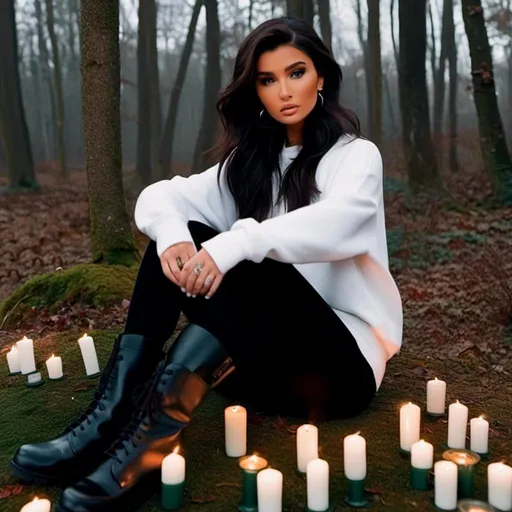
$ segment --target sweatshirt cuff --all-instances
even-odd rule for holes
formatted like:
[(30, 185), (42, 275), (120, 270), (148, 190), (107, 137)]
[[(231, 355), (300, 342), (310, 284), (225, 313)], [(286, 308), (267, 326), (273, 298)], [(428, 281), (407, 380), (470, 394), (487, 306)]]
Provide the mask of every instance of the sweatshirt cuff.
[(247, 257), (247, 233), (243, 229), (223, 232), (208, 240), (200, 244), (209, 254), (219, 269), (221, 273), (225, 274), (232, 268)]
[(192, 236), (188, 228), (188, 223), (181, 218), (176, 216), (167, 216), (156, 220), (147, 227), (146, 233), (150, 239), (156, 241), (157, 253), (160, 258), (167, 248), (177, 243), (184, 242), (190, 242), (194, 243)]

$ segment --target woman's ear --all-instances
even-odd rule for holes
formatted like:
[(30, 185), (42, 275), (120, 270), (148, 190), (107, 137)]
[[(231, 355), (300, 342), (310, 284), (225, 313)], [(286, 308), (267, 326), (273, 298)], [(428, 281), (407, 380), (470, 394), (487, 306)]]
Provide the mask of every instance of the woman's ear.
[(322, 90), (323, 88), (324, 83), (324, 79), (323, 77), (319, 77), (318, 86), (318, 90)]

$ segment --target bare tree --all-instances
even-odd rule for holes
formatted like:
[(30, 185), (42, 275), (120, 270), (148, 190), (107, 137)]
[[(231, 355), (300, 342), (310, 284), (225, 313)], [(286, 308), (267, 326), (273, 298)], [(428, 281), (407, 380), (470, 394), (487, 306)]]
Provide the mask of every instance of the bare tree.
[(449, 65), (449, 93), (448, 104), (449, 126), (450, 141), (449, 150), (449, 165), (452, 172), (456, 172), (458, 168), (457, 153), (457, 99), (458, 83), (457, 60), (457, 48), (455, 38), (454, 14), (453, 10), (454, 6), (454, 0), (447, 0), (448, 6), (446, 16), (447, 28), (446, 32), (447, 44), (447, 53)]
[(368, 8), (368, 50), (369, 54), (368, 58), (369, 62), (370, 80), (369, 79), (370, 90), (369, 99), (371, 100), (369, 106), (369, 119), (370, 137), (377, 146), (382, 147), (382, 74), (381, 51), (380, 24), (380, 0), (367, 0)]
[(330, 0), (317, 0), (317, 3), (319, 19), (322, 36), (322, 38), (327, 47), (332, 51), (332, 28), (330, 16)]
[(313, 26), (314, 12), (314, 5), (313, 0), (286, 0), (287, 12), (288, 16), (295, 17), (301, 19), (307, 23)]

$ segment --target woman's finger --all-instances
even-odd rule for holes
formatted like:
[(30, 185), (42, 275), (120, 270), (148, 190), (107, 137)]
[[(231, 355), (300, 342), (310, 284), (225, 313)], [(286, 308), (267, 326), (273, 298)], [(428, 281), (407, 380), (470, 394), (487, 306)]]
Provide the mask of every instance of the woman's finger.
[(196, 281), (198, 277), (195, 273), (194, 270), (195, 267), (191, 269), (186, 282), (185, 287), (187, 294), (188, 294), (192, 295)]
[(175, 284), (178, 284), (178, 282), (175, 278), (170, 268), (166, 259), (165, 259), (161, 261), (162, 270), (167, 278), (172, 282)]
[(172, 258), (167, 259), (167, 263), (172, 274), (174, 278), (173, 282), (179, 287), (180, 285), (179, 281), (180, 273), (180, 272), (176, 259)]
[(218, 274), (215, 278), (210, 288), (205, 297), (207, 299), (208, 299), (214, 295), (223, 279), (224, 275), (222, 274)]
[(210, 288), (215, 278), (215, 276), (213, 273), (209, 273), (205, 279), (202, 287), (200, 291), (199, 290), (199, 294), (205, 296)]
[[(197, 296), (198, 294), (204, 295), (203, 290), (207, 290), (213, 281), (212, 270), (205, 268), (204, 267), (202, 271), (199, 275), (194, 285), (193, 292), (192, 294)], [(208, 280), (209, 285), (205, 287), (206, 280)]]

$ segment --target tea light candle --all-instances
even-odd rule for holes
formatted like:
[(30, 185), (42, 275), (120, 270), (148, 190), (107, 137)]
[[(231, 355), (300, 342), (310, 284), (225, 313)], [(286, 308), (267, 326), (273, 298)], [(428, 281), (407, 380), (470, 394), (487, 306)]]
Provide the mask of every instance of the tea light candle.
[(448, 440), (447, 444), (449, 448), (460, 449), (465, 449), (466, 435), (468, 419), (468, 407), (462, 404), (457, 399), (457, 402), (450, 405), (448, 415)]
[(92, 376), (98, 374), (100, 370), (94, 342), (93, 338), (85, 333), (78, 341), (80, 348), (85, 367), (86, 373), (88, 376)]
[(41, 372), (34, 372), (27, 375), (27, 380), (26, 385), (30, 387), (37, 387), (43, 384), (44, 382), (42, 379)]
[(9, 374), (16, 374), (21, 372), (20, 359), (19, 351), (16, 345), (13, 345), (11, 349), (7, 354), (7, 360), (9, 368)]
[(480, 461), (480, 456), (477, 454), (469, 450), (451, 449), (446, 451), (442, 455), (443, 459), (445, 460), (454, 462), (457, 466), (458, 470), (458, 483), (457, 485), (459, 498), (471, 498), (473, 494), (473, 466)]
[(413, 489), (422, 490), (427, 490), (430, 488), (429, 479), (429, 472), (433, 466), (433, 459), (434, 449), (432, 444), (424, 441), (423, 439), (411, 445), (411, 485)]
[(245, 455), (247, 451), (247, 412), (244, 407), (238, 405), (226, 407), (224, 412), (225, 422), (225, 446), (226, 454), (230, 457), (239, 457)]
[(512, 510), (512, 467), (509, 466), (500, 462), (489, 464), (487, 469), (488, 477), (488, 500), (490, 504), (502, 511), (508, 512)]
[(471, 499), (461, 500), (458, 503), (458, 512), (496, 512), (496, 509), (491, 505), (485, 502)]
[(306, 476), (307, 474), (307, 502), (308, 512), (326, 512), (330, 510), (329, 499), (329, 464), (325, 460), (317, 458), (310, 461), (307, 465)]
[(243, 470), (243, 493), (242, 500), (237, 509), (243, 512), (253, 512), (258, 510), (257, 479), (258, 472), (266, 468), (268, 464), (267, 460), (256, 455), (250, 455), (242, 458), (239, 463), (240, 468)]
[(472, 451), (481, 455), (484, 455), (488, 453), (488, 444), (489, 426), (489, 422), (485, 420), (481, 415), (480, 417), (476, 418), (472, 418), (470, 421), (470, 447)]
[(32, 501), (23, 506), (20, 512), (50, 512), (51, 508), (51, 503), (48, 499), (42, 498), (44, 499), (40, 499), (36, 496)]
[(400, 409), (400, 449), (405, 452), (410, 452), (412, 444), (420, 440), (420, 428), (421, 412), (420, 407), (410, 402), (404, 405)]
[(61, 357), (55, 357), (53, 353), (52, 355), (46, 362), (48, 373), (50, 379), (59, 379), (63, 377), (62, 362)]
[(20, 369), (22, 374), (27, 374), (35, 371), (36, 369), (34, 354), (33, 339), (28, 339), (25, 335), (24, 338), (16, 343), (19, 352), (20, 362)]
[(427, 413), (436, 416), (440, 415), (444, 415), (445, 411), (446, 395), (446, 382), (436, 378), (427, 382)]
[(457, 503), (457, 466), (454, 462), (443, 460), (435, 463), (434, 467), (435, 481), (435, 506), (442, 510), (452, 510), (456, 509)]
[(260, 471), (257, 476), (258, 512), (282, 512), (282, 501), (283, 475), (279, 470), (268, 468)]
[(315, 425), (306, 424), (300, 426), (297, 430), (296, 439), (297, 463), (298, 471), (302, 473), (307, 473), (307, 465), (310, 461), (318, 458), (318, 429)]
[(161, 469), (162, 492), (161, 495), (161, 505), (164, 510), (178, 510), (183, 506), (185, 481), (185, 459), (176, 451), (168, 455), (162, 460)]
[(366, 440), (358, 433), (346, 436), (343, 443), (344, 447), (344, 469), (346, 477), (349, 482), (348, 494), (345, 500), (350, 506), (363, 506), (368, 503), (368, 499), (365, 493), (364, 484), (367, 470), (366, 455)]

